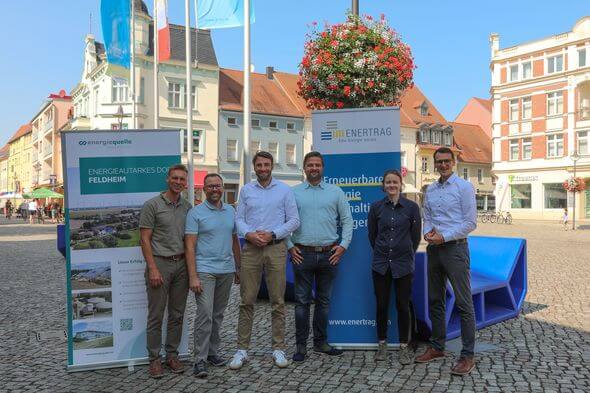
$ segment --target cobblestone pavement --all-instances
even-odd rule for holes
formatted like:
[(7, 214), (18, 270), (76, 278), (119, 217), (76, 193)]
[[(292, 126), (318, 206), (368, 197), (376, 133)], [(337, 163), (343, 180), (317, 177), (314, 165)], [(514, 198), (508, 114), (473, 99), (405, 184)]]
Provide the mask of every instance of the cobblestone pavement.
[[(478, 353), (477, 369), (470, 375), (462, 378), (449, 375), (449, 370), (458, 355), (454, 352), (446, 360), (427, 365), (398, 366), (395, 351), (389, 364), (374, 364), (371, 351), (346, 351), (343, 357), (335, 359), (312, 354), (306, 362), (280, 370), (272, 366), (270, 356), (270, 310), (267, 303), (261, 302), (256, 317), (253, 341), (252, 361), (239, 372), (214, 368), (207, 380), (198, 380), (189, 373), (179, 376), (168, 375), (159, 381), (148, 379), (146, 366), (137, 366), (133, 372), (123, 368), (73, 373), (66, 373), (66, 341), (62, 338), (37, 340), (36, 332), (62, 332), (66, 327), (65, 294), (65, 262), (55, 247), (55, 226), (15, 224), (0, 220), (0, 391), (95, 392), (128, 391), (168, 391), (231, 392), (238, 391), (275, 392), (282, 391), (331, 392), (392, 391), (411, 392), (484, 391), (512, 392), (533, 391), (558, 392), (590, 392), (590, 328), (589, 324), (590, 230), (564, 232), (557, 223), (518, 222), (513, 225), (481, 224), (476, 233), (500, 236), (522, 236), (528, 239), (528, 258), (529, 290), (522, 314), (517, 318), (477, 331), (477, 341), (485, 351)], [(234, 288), (224, 324), (222, 353), (229, 357), (235, 348), (238, 298), (238, 290)], [(294, 343), (293, 305), (288, 305), (287, 338), (289, 345)], [(187, 315), (192, 318), (195, 303), (191, 298)]]

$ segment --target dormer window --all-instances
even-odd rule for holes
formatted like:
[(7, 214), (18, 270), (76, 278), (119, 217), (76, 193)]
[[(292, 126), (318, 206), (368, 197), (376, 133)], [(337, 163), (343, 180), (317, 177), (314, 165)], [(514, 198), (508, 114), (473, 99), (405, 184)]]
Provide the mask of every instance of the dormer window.
[(423, 102), (419, 108), (421, 117), (422, 116), (428, 116), (428, 110), (429, 108), (427, 103), (425, 102)]

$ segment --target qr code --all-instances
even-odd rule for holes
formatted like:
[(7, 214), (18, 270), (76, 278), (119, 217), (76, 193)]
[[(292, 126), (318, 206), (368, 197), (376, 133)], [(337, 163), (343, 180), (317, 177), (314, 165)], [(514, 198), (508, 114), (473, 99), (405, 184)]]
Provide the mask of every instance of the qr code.
[(133, 319), (131, 318), (127, 318), (125, 319), (121, 319), (120, 322), (120, 330), (123, 331), (129, 331), (133, 329)]

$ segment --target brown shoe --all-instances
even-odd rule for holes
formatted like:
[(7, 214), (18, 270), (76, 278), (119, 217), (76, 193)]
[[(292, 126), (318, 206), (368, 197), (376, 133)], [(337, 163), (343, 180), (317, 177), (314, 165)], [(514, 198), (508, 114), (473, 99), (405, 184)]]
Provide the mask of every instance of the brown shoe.
[(184, 365), (181, 363), (177, 357), (168, 357), (166, 360), (166, 365), (173, 373), (178, 374), (182, 373), (186, 370), (185, 369)]
[(161, 378), (164, 376), (164, 372), (161, 361), (160, 359), (156, 359), (151, 361), (150, 360), (149, 369), (149, 373), (150, 377), (157, 379)]
[(415, 360), (416, 363), (427, 363), (434, 360), (441, 359), (445, 357), (445, 353), (442, 351), (437, 350), (432, 347), (429, 346), (425, 352), (421, 355), (416, 357)]
[(474, 368), (475, 366), (475, 362), (474, 357), (470, 356), (472, 357), (464, 357), (460, 358), (456, 365), (451, 369), (451, 373), (455, 375), (461, 375), (461, 376), (469, 374)]

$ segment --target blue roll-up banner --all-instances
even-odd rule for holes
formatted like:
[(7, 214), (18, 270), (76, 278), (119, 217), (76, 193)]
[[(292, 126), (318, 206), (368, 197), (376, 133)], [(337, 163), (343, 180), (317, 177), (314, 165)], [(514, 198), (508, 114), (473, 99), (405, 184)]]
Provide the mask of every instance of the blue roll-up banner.
[(101, 0), (101, 23), (107, 58), (109, 65), (119, 66), (128, 69), (130, 69), (130, 0)]
[[(354, 225), (353, 240), (339, 265), (338, 274), (333, 286), (328, 325), (328, 339), (331, 344), (341, 348), (364, 348), (377, 345), (376, 320), (376, 306), (371, 273), (372, 250), (368, 241), (367, 224), (368, 211), (371, 203), (384, 197), (381, 187), (382, 174), (388, 169), (400, 169), (400, 123), (399, 108), (393, 107), (314, 111), (312, 115), (313, 139), (313, 149), (323, 153), (325, 163), (324, 180), (329, 183), (340, 186), (349, 199)], [(399, 343), (395, 299), (391, 299), (390, 324), (388, 334), (389, 343)]]

